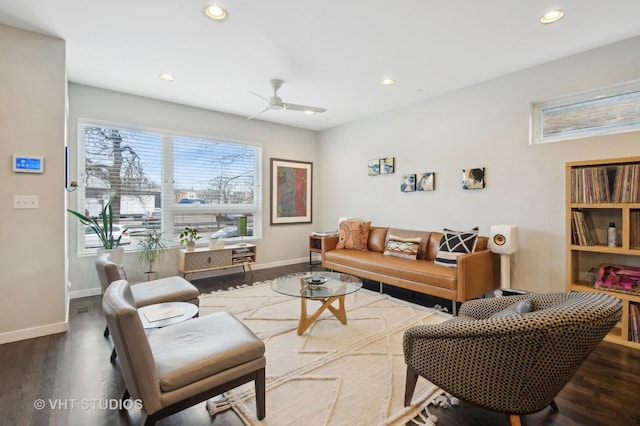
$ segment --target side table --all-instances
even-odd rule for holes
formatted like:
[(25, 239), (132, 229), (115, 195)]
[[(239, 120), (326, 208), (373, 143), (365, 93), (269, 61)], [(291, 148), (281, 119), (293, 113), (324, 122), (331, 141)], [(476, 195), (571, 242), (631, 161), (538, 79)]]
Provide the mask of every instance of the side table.
[(197, 305), (185, 302), (164, 302), (162, 303), (149, 305), (138, 308), (138, 313), (143, 324), (143, 328), (147, 329), (160, 328), (175, 324), (197, 316), (199, 309)]
[[(309, 258), (309, 267), (311, 268), (322, 265), (322, 257), (329, 248), (327, 243), (330, 241), (336, 241), (337, 236), (333, 235), (310, 235), (308, 240)], [(317, 253), (321, 254), (321, 260), (314, 262), (312, 257), (313, 253)], [(335, 248), (335, 244), (330, 248)]]

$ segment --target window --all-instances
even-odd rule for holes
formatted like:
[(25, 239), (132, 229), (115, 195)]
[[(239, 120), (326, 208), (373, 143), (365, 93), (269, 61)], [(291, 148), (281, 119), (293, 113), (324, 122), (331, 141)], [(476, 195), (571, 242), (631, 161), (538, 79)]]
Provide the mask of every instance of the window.
[(532, 104), (531, 112), (530, 137), (530, 144), (536, 144), (588, 137), (598, 135), (620, 133), (640, 130), (640, 80), (600, 89), (551, 101)]
[[(178, 244), (178, 236), (187, 226), (197, 229), (204, 239), (212, 234), (223, 235), (230, 239), (237, 238), (236, 221), (238, 216), (247, 216), (252, 238), (260, 238), (261, 210), (261, 147), (251, 144), (203, 139), (90, 122), (81, 122), (78, 129), (79, 147), (79, 175), (82, 179), (77, 192), (79, 209), (83, 209), (86, 215), (97, 217), (107, 202), (112, 204), (115, 223), (127, 230), (130, 241), (129, 247), (135, 250), (137, 241), (150, 229), (160, 230), (167, 245)], [(79, 253), (86, 252), (96, 244), (83, 234), (84, 241), (79, 242)]]

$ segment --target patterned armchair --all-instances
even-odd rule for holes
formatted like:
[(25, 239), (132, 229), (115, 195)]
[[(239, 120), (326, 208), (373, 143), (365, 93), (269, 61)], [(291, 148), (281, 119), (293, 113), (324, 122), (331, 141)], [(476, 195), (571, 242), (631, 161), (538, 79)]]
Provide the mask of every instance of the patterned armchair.
[[(463, 303), (457, 317), (440, 324), (415, 326), (405, 330), (403, 342), (404, 357), (407, 367), (405, 406), (410, 404), (418, 377), (423, 377), (459, 399), (495, 411), (508, 413), (512, 425), (520, 425), (520, 415), (536, 412), (550, 405), (557, 410), (554, 399), (597, 345), (621, 318), (622, 306), (620, 299), (604, 294), (592, 292), (573, 292), (552, 294), (530, 294), (473, 300)], [(493, 316), (496, 312), (503, 312), (525, 298), (532, 301), (532, 313)]]

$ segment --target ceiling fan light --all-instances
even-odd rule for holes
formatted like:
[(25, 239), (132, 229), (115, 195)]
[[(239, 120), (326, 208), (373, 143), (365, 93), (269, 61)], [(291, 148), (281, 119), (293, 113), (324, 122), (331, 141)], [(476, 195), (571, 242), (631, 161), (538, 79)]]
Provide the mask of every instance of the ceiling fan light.
[(227, 19), (228, 16), (226, 10), (218, 6), (209, 6), (205, 8), (205, 14), (210, 18), (214, 20), (222, 21)]
[(561, 10), (551, 10), (544, 15), (540, 18), (540, 22), (543, 24), (548, 24), (556, 22), (564, 17), (564, 12)]

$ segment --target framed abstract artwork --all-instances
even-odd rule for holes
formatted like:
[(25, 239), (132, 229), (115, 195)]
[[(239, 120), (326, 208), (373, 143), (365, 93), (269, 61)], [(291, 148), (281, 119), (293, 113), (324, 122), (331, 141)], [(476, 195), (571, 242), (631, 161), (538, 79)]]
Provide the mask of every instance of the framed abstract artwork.
[(435, 172), (425, 172), (423, 173), (418, 173), (416, 176), (416, 191), (433, 191), (435, 188)]
[(373, 159), (368, 161), (368, 175), (370, 176), (379, 175), (380, 173), (380, 160), (378, 159)]
[(386, 157), (388, 158), (383, 158), (379, 160), (379, 166), (380, 174), (389, 174), (394, 173), (394, 157)]
[(271, 158), (271, 176), (270, 211), (271, 225), (308, 223), (312, 223), (312, 162), (306, 162)]
[(406, 174), (408, 175), (403, 175), (402, 179), (401, 190), (403, 192), (414, 192), (416, 189), (416, 175), (414, 174)]
[(485, 186), (485, 168), (470, 168), (462, 170), (462, 189), (468, 190), (483, 189)]

